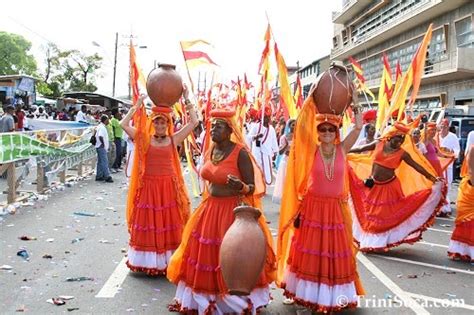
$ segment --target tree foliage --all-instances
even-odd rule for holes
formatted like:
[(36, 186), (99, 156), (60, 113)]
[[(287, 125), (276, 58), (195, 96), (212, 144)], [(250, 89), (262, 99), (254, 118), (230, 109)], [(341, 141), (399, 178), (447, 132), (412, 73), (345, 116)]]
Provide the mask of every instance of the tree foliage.
[(29, 52), (31, 48), (31, 43), (20, 35), (0, 31), (0, 75), (12, 75), (17, 74), (34, 75), (37, 69), (37, 65), (35, 59)]

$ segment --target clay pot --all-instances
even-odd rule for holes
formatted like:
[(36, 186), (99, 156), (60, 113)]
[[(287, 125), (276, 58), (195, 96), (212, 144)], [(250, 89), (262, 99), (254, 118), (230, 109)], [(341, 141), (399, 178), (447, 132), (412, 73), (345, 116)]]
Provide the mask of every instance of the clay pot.
[(180, 76), (175, 69), (175, 65), (165, 64), (158, 64), (160, 65), (149, 73), (147, 80), (147, 86), (146, 86), (148, 95), (155, 105), (171, 107), (178, 101), (182, 94), (183, 90), (183, 84)]
[(312, 96), (317, 108), (318, 112), (324, 114), (331, 114), (338, 115), (342, 114), (352, 101), (352, 93), (353, 89), (352, 80), (346, 68), (338, 65), (331, 65), (329, 69), (319, 76), (315, 84), (315, 87)]
[(248, 206), (241, 206), (234, 209), (235, 220), (226, 233), (223, 239), (220, 249), (220, 265), (224, 280), (228, 289), (229, 294), (234, 295), (249, 295), (254, 288), (263, 269), (266, 257), (266, 242), (264, 233), (258, 223), (258, 219), (262, 213), (258, 209)]

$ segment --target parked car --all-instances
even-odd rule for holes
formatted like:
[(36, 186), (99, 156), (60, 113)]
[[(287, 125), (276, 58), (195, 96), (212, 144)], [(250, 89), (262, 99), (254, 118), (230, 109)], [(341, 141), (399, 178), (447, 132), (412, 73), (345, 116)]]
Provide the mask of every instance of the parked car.
[(461, 166), (464, 159), (464, 153), (466, 146), (467, 141), (467, 137), (470, 131), (474, 130), (474, 116), (456, 116), (452, 117), (448, 116), (447, 117), (450, 121), (450, 127), (455, 127), (456, 133), (459, 139), (460, 145), (461, 150), (458, 158), (455, 162), (454, 167), (455, 177), (459, 177), (460, 171)]

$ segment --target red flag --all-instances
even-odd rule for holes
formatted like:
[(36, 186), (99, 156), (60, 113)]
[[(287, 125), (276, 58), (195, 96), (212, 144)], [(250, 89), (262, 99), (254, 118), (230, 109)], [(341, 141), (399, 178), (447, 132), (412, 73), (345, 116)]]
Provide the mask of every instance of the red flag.
[(130, 82), (132, 93), (132, 104), (136, 104), (140, 94), (138, 85), (139, 73), (139, 69), (136, 62), (136, 55), (134, 47), (132, 42), (130, 39)]

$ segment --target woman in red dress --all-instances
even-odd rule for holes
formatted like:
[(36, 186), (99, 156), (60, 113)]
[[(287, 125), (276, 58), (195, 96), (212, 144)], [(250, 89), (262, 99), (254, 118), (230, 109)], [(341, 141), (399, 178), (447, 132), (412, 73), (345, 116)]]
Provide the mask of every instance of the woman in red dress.
[(437, 213), (445, 202), (446, 186), (431, 166), (412, 143), (410, 137), (406, 137), (411, 128), (397, 121), (380, 139), (366, 145), (350, 150), (354, 153), (373, 151), (370, 156), (360, 158), (368, 160), (371, 171), (370, 175), (361, 176), (360, 167), (365, 165), (359, 161), (357, 156), (350, 158), (351, 165), (350, 174), (351, 206), (353, 210), (354, 223), (353, 228), (354, 238), (358, 243), (361, 251), (375, 251), (386, 250), (404, 243), (413, 243), (421, 239), (422, 232), (431, 225)]
[[(177, 287), (174, 304), (170, 306), (170, 310), (188, 314), (241, 314), (245, 313), (254, 314), (258, 308), (267, 305), (270, 301), (270, 291), (269, 284), (274, 281), (274, 274), (276, 267), (274, 254), (272, 248), (272, 238), (263, 215), (259, 219), (259, 224), (266, 235), (267, 245), (267, 255), (264, 269), (250, 295), (244, 296), (229, 295), (219, 266), (219, 251), (223, 237), (234, 221), (233, 209), (243, 203), (259, 208), (261, 196), (266, 192), (262, 174), (251, 157), (240, 130), (233, 119), (235, 112), (223, 110), (211, 110), (212, 123), (210, 128), (206, 128), (205, 152), (205, 160), (201, 172), (202, 178), (206, 180), (206, 187), (201, 204), (193, 213), (185, 228), (182, 243), (171, 259), (167, 276)], [(209, 146), (209, 134), (213, 143)]]
[(448, 256), (453, 259), (458, 259), (473, 263), (474, 261), (474, 146), (471, 146), (467, 154), (463, 167), (463, 178), (459, 186), (459, 189), (457, 201), (457, 208), (456, 225), (449, 244), (448, 252)]
[[(356, 108), (355, 127), (341, 143), (338, 131), (342, 121), (341, 116), (316, 113), (313, 97), (309, 96), (306, 100), (302, 110), (298, 117), (287, 167), (287, 175), (280, 213), (278, 244), (278, 285), (284, 289), (284, 294), (290, 300), (284, 300), (285, 304), (294, 302), (307, 307), (316, 312), (332, 312), (357, 306), (358, 296), (364, 293), (357, 271), (355, 255), (357, 250), (353, 245), (351, 227), (352, 223), (347, 202), (347, 171), (346, 154), (356, 141), (362, 127), (362, 116)], [(344, 296), (348, 299), (341, 303), (340, 296)], [(304, 164), (299, 161), (304, 155)]]
[[(190, 122), (174, 134), (171, 113), (171, 108), (154, 106), (148, 118), (143, 107), (143, 95), (139, 100), (137, 105), (133, 107), (121, 122), (121, 126), (134, 142), (135, 146), (135, 153), (127, 206), (127, 219), (130, 236), (127, 265), (132, 271), (145, 273), (149, 275), (166, 274), (167, 267), (171, 256), (181, 242), (183, 228), (189, 216), (190, 204), (184, 183), (176, 147), (190, 134), (198, 122), (197, 117), (192, 105), (187, 98), (188, 93), (185, 87), (183, 94), (190, 117)], [(129, 126), (129, 121), (134, 114), (134, 127)]]

